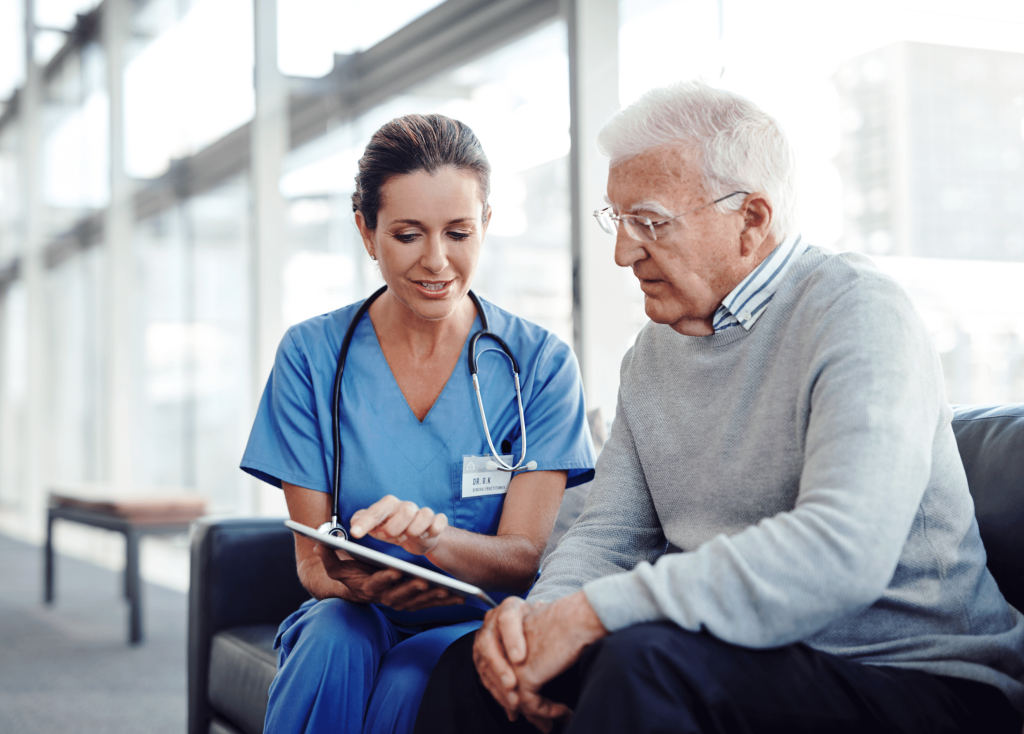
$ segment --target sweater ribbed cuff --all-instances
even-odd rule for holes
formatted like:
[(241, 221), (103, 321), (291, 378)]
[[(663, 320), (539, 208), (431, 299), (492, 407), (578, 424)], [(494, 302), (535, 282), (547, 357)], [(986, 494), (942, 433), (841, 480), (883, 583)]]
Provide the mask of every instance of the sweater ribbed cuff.
[(601, 577), (585, 584), (583, 590), (588, 600), (605, 628), (612, 632), (637, 624), (665, 618), (649, 590), (636, 575), (635, 571)]

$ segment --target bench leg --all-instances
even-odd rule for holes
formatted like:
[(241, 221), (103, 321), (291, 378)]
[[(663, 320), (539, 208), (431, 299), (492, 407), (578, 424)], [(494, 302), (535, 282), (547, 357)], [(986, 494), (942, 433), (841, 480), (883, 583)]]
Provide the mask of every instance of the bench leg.
[(139, 534), (130, 529), (126, 534), (126, 568), (125, 573), (126, 589), (129, 606), (129, 633), (128, 640), (130, 644), (137, 644), (143, 640), (141, 600), (141, 585), (139, 563)]
[(54, 595), (53, 591), (54, 573), (54, 568), (53, 545), (52, 541), (54, 518), (48, 511), (47, 518), (47, 522), (46, 539), (44, 549), (44, 602), (50, 605), (53, 601)]

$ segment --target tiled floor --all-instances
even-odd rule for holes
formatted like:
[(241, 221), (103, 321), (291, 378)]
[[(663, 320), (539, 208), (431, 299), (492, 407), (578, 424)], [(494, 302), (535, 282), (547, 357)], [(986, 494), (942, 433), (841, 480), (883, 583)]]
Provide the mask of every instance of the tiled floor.
[(143, 587), (143, 615), (146, 638), (141, 646), (127, 646), (127, 606), (123, 598), (123, 575), (70, 558), (56, 558), (56, 602), (50, 607), (42, 605), (42, 549), (0, 535), (0, 732), (81, 734), (153, 733), (183, 734), (186, 727), (186, 595), (147, 583)]

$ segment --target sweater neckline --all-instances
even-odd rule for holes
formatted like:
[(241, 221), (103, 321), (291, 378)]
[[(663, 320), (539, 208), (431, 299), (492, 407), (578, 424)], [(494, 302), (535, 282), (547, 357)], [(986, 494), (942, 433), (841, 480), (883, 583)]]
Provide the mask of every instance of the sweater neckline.
[[(672, 335), (668, 338), (676, 339), (682, 344), (699, 353), (705, 353), (731, 345), (753, 334), (761, 322), (772, 319), (773, 314), (765, 314), (749, 330), (736, 326), (717, 333), (705, 336), (691, 336), (680, 334), (667, 325), (662, 328)], [(803, 251), (788, 273), (786, 278), (781, 282), (773, 300), (779, 300), (780, 304), (775, 308), (777, 312), (785, 299), (785, 295), (803, 281), (808, 272), (817, 266), (819, 258), (809, 257), (820, 254), (821, 249), (809, 244)]]
[(716, 349), (724, 347), (740, 340), (752, 333), (756, 327), (756, 323), (749, 332), (738, 325), (720, 332), (705, 336), (693, 336), (681, 334), (675, 331), (668, 325), (663, 326), (667, 331), (671, 332), (672, 338), (680, 340), (681, 343), (699, 351)]

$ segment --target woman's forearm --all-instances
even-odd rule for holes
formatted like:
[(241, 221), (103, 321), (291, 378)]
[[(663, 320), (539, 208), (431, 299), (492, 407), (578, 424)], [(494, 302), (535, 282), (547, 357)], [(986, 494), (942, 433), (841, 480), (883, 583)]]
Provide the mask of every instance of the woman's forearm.
[(497, 590), (520, 593), (529, 589), (534, 581), (561, 502), (567, 476), (566, 471), (530, 471), (512, 477), (496, 536), (488, 536), (470, 532), (448, 526), (440, 537), (437, 547), (426, 555), (429, 560), (455, 577), (489, 590)]
[(516, 593), (526, 591), (534, 582), (544, 548), (524, 535), (512, 534), (491, 536), (474, 533), (449, 526), (443, 532), (435, 549), (427, 554), (427, 558), (435, 565), (459, 579), (478, 586), (486, 590), (498, 590)]
[(317, 556), (313, 555), (302, 558), (297, 554), (297, 570), (300, 582), (310, 595), (319, 600), (330, 598), (348, 598), (349, 590), (343, 583), (329, 577), (323, 564)]

